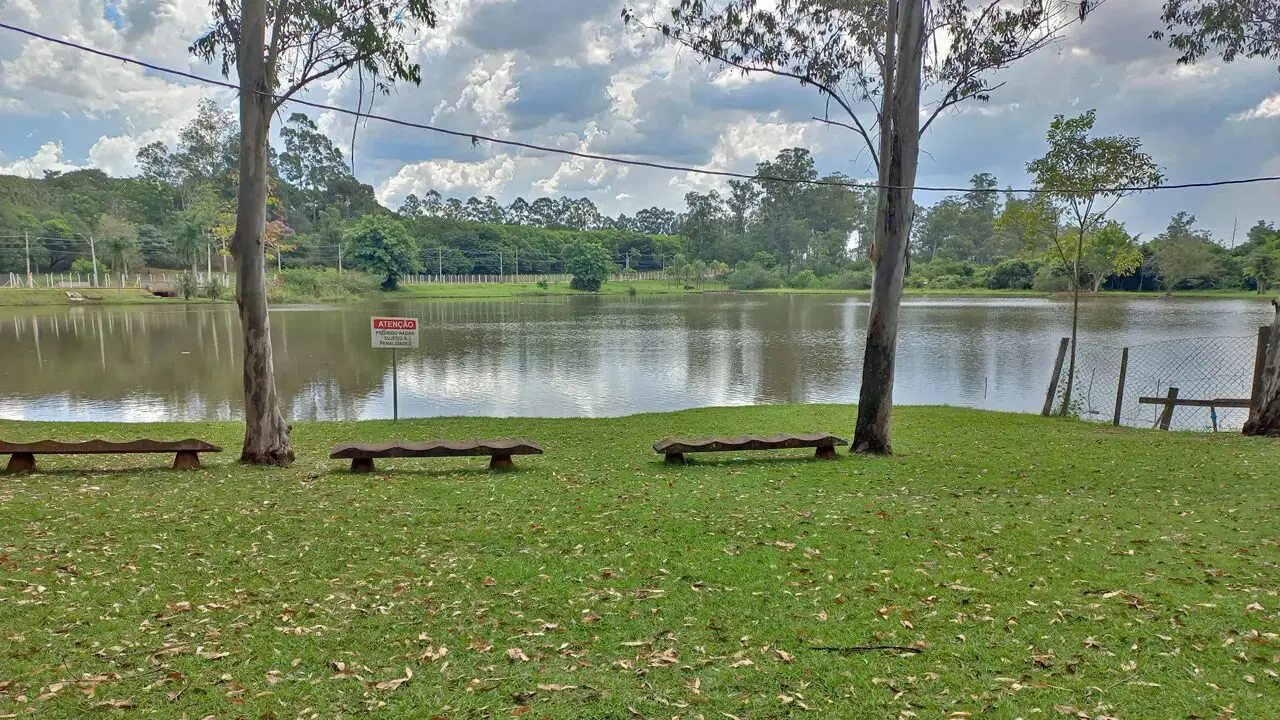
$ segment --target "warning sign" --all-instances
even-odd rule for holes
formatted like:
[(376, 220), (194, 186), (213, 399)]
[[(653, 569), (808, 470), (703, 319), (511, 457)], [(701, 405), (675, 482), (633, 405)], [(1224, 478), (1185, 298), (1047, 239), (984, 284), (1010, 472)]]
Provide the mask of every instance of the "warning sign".
[(372, 348), (381, 348), (406, 349), (419, 347), (418, 320), (413, 318), (379, 317), (372, 317)]

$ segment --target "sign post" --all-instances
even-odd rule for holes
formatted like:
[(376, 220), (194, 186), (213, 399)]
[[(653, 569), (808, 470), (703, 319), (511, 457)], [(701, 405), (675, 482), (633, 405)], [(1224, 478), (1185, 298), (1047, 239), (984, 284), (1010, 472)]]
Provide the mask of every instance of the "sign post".
[(393, 403), (393, 421), (398, 421), (398, 370), (397, 349), (415, 349), (419, 347), (418, 322), (416, 318), (374, 317), (371, 320), (372, 348), (388, 348), (392, 349), (393, 371), (392, 377)]

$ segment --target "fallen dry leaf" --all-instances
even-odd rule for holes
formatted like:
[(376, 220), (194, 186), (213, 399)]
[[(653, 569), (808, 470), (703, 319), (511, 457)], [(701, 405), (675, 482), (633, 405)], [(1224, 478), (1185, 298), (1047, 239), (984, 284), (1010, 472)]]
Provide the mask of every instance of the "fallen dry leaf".
[(386, 681), (380, 682), (375, 685), (375, 689), (386, 691), (393, 691), (413, 677), (411, 668), (405, 667), (405, 677)]
[(537, 688), (542, 691), (557, 692), (577, 689), (577, 686), (573, 685), (545, 684), (538, 684)]
[(511, 648), (506, 651), (506, 655), (509, 660), (513, 662), (528, 662), (529, 658), (521, 648)]
[(124, 709), (132, 708), (137, 705), (130, 699), (111, 699), (101, 701), (93, 704), (93, 708)]

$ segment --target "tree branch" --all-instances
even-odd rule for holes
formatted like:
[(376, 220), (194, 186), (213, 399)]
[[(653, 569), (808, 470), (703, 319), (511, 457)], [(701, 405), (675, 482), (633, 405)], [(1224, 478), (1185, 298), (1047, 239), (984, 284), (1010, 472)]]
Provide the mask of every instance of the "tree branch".
[(853, 116), (854, 126), (827, 118), (821, 118), (813, 115), (811, 119), (819, 122), (844, 128), (856, 132), (861, 136), (870, 152), (875, 166), (879, 168), (879, 159), (874, 144), (870, 138), (867, 131), (856, 116)]
[(354, 56), (349, 59), (333, 65), (323, 70), (303, 77), (293, 82), (286, 92), (278, 96), (274, 102), (273, 109), (278, 108), (297, 92), (310, 83), (339, 72), (343, 72), (355, 65), (375, 56), (374, 52)]
[(1002, 82), (992, 86), (982, 88), (957, 97), (951, 97), (966, 80), (960, 80), (955, 83), (922, 126), (920, 130), (920, 136), (922, 137), (931, 124), (940, 114), (944, 110), (965, 100), (984, 94), (992, 92), (1004, 86), (1007, 82)]

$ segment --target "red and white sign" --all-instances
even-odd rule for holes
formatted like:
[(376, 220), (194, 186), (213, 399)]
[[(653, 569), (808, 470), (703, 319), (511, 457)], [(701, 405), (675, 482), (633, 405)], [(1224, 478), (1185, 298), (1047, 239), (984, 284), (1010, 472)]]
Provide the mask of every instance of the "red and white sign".
[(414, 318), (380, 317), (373, 317), (371, 321), (372, 325), (372, 348), (385, 348), (406, 349), (419, 347), (418, 319)]

